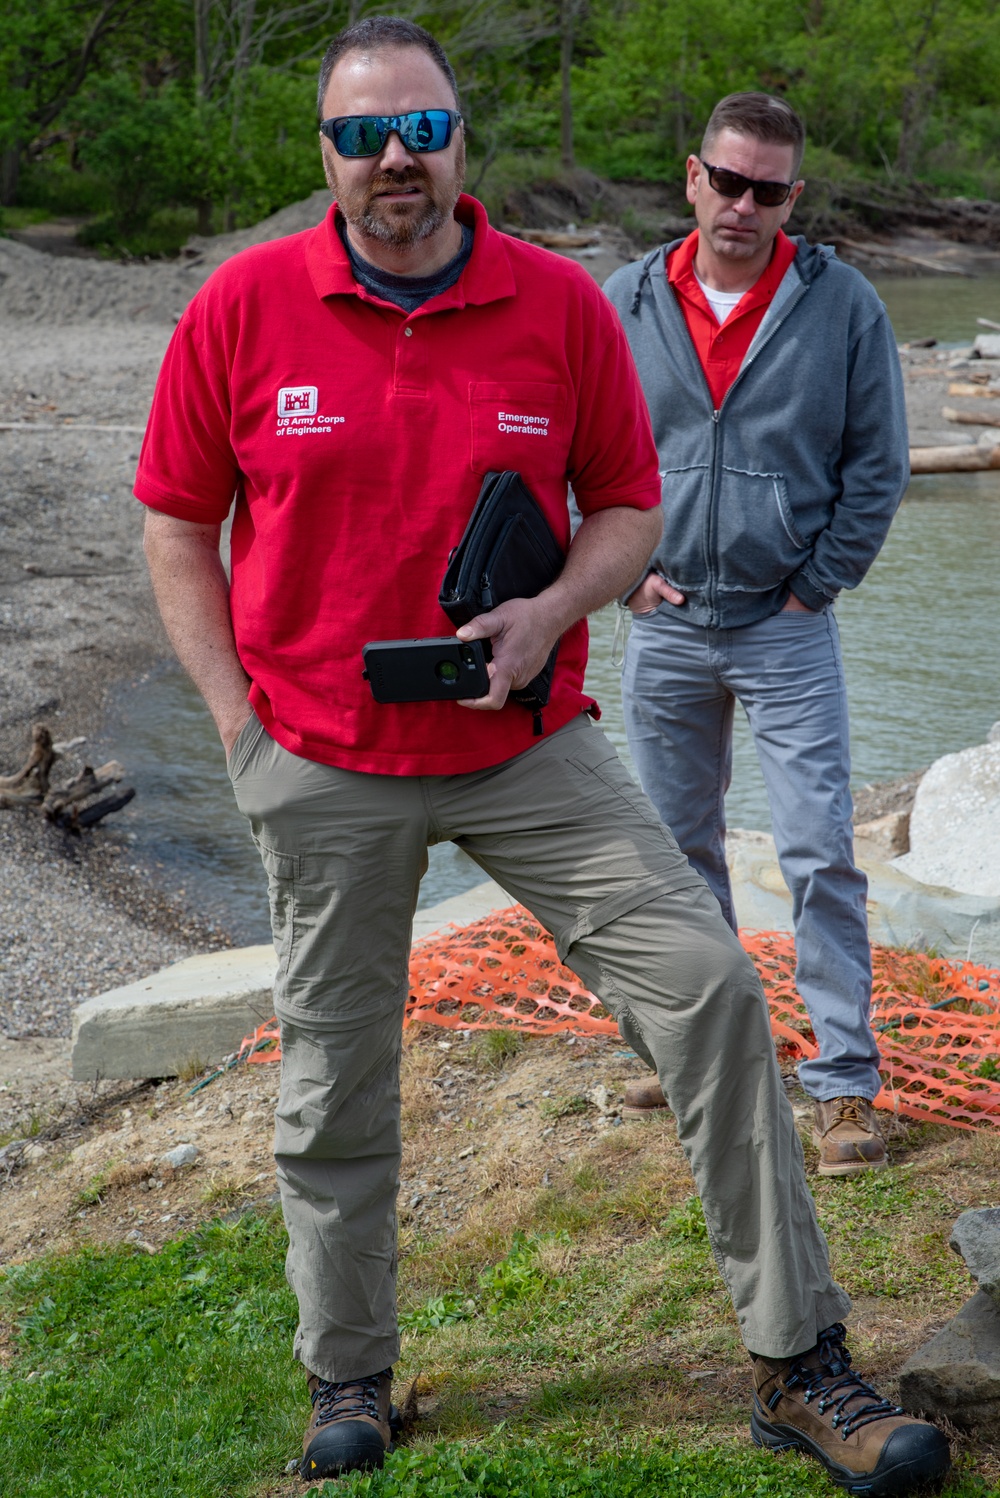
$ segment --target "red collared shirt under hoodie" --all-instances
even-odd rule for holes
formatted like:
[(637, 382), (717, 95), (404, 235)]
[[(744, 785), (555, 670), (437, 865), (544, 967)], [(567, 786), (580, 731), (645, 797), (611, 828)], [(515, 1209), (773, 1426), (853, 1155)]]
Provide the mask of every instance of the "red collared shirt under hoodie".
[[(497, 713), (465, 709), (452, 702), (377, 705), (362, 677), (362, 647), (370, 640), (451, 635), (454, 629), (436, 601), (450, 551), (460, 539), (488, 470), (519, 469), (563, 545), (569, 546), (568, 481), (584, 516), (606, 507), (653, 508), (661, 503), (657, 459), (644, 399), (617, 315), (594, 281), (577, 264), (493, 230), (479, 202), (463, 195), (455, 215), (475, 228), (474, 252), (457, 283), (410, 314), (367, 293), (355, 281), (331, 211), (316, 229), (249, 249), (217, 269), (182, 316), (163, 362), (140, 458), (134, 493), (145, 505), (185, 521), (223, 522), (233, 504), (231, 610), (238, 654), (253, 683), (248, 698), (270, 734), (289, 751), (315, 761), (362, 772), (411, 775), (464, 773), (499, 763), (537, 744), (530, 711), (512, 702)], [(544, 732), (551, 733), (594, 704), (582, 691), (588, 634), (583, 620), (562, 638)]]
[(714, 409), (720, 408), (727, 392), (739, 373), (754, 337), (777, 290), (796, 253), (796, 246), (782, 231), (778, 231), (768, 266), (720, 326), (695, 275), (694, 267), (700, 232), (695, 229), (669, 257), (667, 278), (677, 298), (710, 391)]

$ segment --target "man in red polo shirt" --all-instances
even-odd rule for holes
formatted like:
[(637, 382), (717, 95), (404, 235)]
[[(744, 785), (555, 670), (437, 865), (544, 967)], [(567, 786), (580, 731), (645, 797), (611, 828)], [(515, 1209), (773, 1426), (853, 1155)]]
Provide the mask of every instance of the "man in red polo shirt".
[[(702, 1193), (710, 1233), (749, 1347), (781, 1361), (817, 1345), (850, 1304), (831, 1278), (769, 1032), (766, 1004), (755, 972), (717, 906), (593, 721), (597, 706), (583, 693), (587, 613), (621, 591), (655, 546), (661, 523), (655, 449), (629, 350), (614, 312), (580, 267), (495, 232), (477, 202), (462, 195), (463, 131), (453, 72), (435, 39), (407, 20), (370, 17), (335, 38), (320, 70), (320, 111), (325, 167), (338, 204), (318, 229), (238, 255), (211, 278), (180, 321), (161, 373), (135, 485), (147, 513), (147, 556), (168, 632), (218, 723), (235, 791), (267, 871), (278, 966), (275, 996), (284, 1052), (274, 1148), (289, 1242), (288, 1274), (300, 1307), (294, 1353), (306, 1367), (313, 1410), (303, 1443), (302, 1475), (311, 1480), (381, 1463), (392, 1439), (391, 1365), (397, 1356), (395, 1207), (400, 1154), (399, 1062), (412, 916), (429, 843), (452, 839), (552, 931), (559, 952), (614, 1012), (624, 1035), (659, 1071)], [(362, 647), (371, 639), (442, 635), (449, 627), (437, 591), (487, 471), (518, 468), (568, 552), (561, 577), (538, 597), (508, 602), (458, 632), (493, 641), (489, 694), (471, 702), (376, 704), (362, 678)], [(541, 732), (508, 693), (535, 678), (557, 640), (561, 646)], [(849, 1374), (842, 1389), (853, 1413), (892, 1410)], [(235, 500), (230, 588), (219, 557), (220, 525)], [(570, 546), (566, 488), (570, 479), (584, 520)], [(890, 1416), (903, 1438), (913, 1425)]]
[(886, 312), (870, 284), (826, 247), (787, 237), (782, 228), (805, 184), (798, 177), (804, 143), (803, 124), (783, 100), (749, 92), (721, 100), (707, 125), (700, 154), (688, 159), (687, 194), (698, 224), (692, 235), (613, 275), (606, 290), (621, 313), (650, 406), (661, 459), (665, 529), (646, 578), (629, 599), (635, 619), (622, 683), (629, 740), (643, 787), (736, 926), (725, 848), (724, 798), (730, 782), (734, 706), (745, 707), (767, 786), (777, 853), (793, 901), (798, 987), (808, 1008), (820, 1053), (799, 1067), (800, 1080), (813, 1099), (820, 1174), (846, 1176), (886, 1165), (886, 1151), (871, 1104), (880, 1089), (879, 1054), (869, 1021), (871, 978), (864, 876), (854, 864), (847, 701), (833, 604), (840, 590), (858, 585), (880, 549), (908, 479), (907, 433), (898, 356)]

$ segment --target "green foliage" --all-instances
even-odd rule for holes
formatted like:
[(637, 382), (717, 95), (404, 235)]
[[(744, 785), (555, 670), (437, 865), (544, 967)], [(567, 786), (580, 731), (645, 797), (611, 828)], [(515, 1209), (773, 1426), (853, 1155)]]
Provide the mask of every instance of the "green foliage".
[[(8, 0), (0, 40), (0, 201), (99, 214), (91, 241), (138, 250), (171, 246), (196, 217), (203, 230), (246, 224), (323, 185), (313, 112), (316, 65), (331, 32), (348, 19), (347, 1), (331, 9), (321, 0), (211, 0), (203, 64), (195, 66), (194, 8), (188, 0)], [(879, 7), (857, 0), (828, 5), (779, 0), (765, 9), (748, 0), (595, 0), (577, 10), (572, 76), (576, 155), (581, 163), (614, 178), (678, 181), (686, 154), (697, 149), (708, 112), (722, 93), (756, 87), (783, 94), (805, 114), (810, 136), (809, 169), (821, 199), (830, 182), (921, 179), (938, 191), (989, 194), (1000, 191), (1000, 11), (992, 0), (897, 0)], [(560, 92), (558, 8), (547, 0), (432, 0), (419, 15), (449, 49), (461, 82), (470, 149), (470, 185), (480, 188), (494, 217), (503, 217), (507, 192), (558, 165)], [(648, 240), (647, 226), (635, 224), (635, 238)]]
[(450, 1326), (470, 1318), (476, 1312), (476, 1301), (453, 1291), (434, 1297), (414, 1310), (400, 1314), (400, 1325), (403, 1331), (416, 1335)]
[(544, 1239), (526, 1236), (519, 1231), (514, 1237), (512, 1247), (504, 1259), (483, 1271), (479, 1278), (481, 1306), (487, 1315), (496, 1317), (506, 1310), (535, 1300), (548, 1284), (549, 1277), (538, 1263), (538, 1250)]

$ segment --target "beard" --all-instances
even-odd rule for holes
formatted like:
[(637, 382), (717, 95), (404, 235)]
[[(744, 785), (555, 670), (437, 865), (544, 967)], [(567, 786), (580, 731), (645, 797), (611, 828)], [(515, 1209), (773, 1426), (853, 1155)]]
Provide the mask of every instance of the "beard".
[[(452, 173), (445, 179), (433, 179), (421, 166), (413, 165), (399, 172), (379, 172), (362, 185), (354, 186), (340, 179), (333, 153), (323, 150), (323, 162), (327, 182), (347, 223), (360, 234), (388, 247), (399, 249), (415, 244), (431, 236), (451, 218), (463, 185), (465, 172), (464, 139), (457, 140)], [(424, 195), (419, 205), (409, 199), (398, 202), (380, 197), (381, 193), (413, 184), (419, 186)]]

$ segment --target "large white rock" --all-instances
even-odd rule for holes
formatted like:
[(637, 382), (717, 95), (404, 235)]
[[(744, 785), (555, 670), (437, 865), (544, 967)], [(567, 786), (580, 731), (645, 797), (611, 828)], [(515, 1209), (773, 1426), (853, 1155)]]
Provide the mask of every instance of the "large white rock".
[(919, 783), (910, 823), (910, 851), (894, 860), (895, 867), (915, 880), (978, 896), (1000, 896), (1000, 742), (993, 741), (941, 758), (932, 765)]

